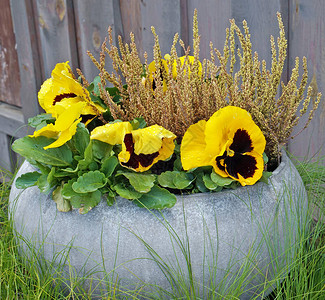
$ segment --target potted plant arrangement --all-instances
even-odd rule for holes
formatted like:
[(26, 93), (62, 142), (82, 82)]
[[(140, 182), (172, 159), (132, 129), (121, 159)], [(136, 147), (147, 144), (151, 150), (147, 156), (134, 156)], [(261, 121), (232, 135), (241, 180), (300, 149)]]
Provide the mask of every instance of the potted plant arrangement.
[[(226, 268), (230, 255), (242, 260), (255, 243), (260, 245), (261, 237), (268, 233), (278, 241), (283, 251), (287, 251), (287, 236), (274, 236), (272, 224), (277, 217), (278, 228), (291, 228), (293, 234), (290, 249), (294, 242), (294, 234), (305, 212), (306, 196), (300, 177), (283, 150), (301, 116), (310, 111), (305, 128), (312, 118), (320, 100), (320, 92), (311, 105), (312, 87), (307, 87), (307, 61), (303, 58), (303, 74), (299, 85), (299, 62), (298, 58), (287, 84), (280, 83), (287, 47), (282, 19), (278, 13), (280, 33), (277, 43), (271, 38), (272, 63), (270, 71), (252, 50), (248, 26), (243, 22), (244, 34), (232, 19), (222, 53), (211, 45), (211, 57), (200, 62), (197, 16), (195, 11), (193, 23), (193, 49), (192, 54), (176, 34), (169, 54), (161, 54), (157, 33), (151, 28), (154, 36), (153, 61), (148, 63), (147, 55), (140, 59), (132, 33), (130, 44), (124, 44), (119, 36), (119, 47), (114, 46), (111, 28), (108, 40), (102, 44), (99, 62), (89, 53), (90, 58), (99, 70), (99, 75), (90, 83), (79, 69), (76, 78), (67, 62), (58, 63), (52, 72), (52, 76), (43, 83), (38, 95), (39, 104), (45, 112), (29, 120), (29, 125), (35, 128), (34, 134), (14, 141), (12, 149), (27, 159), (15, 179), (10, 199), (14, 222), (20, 234), (35, 238), (44, 248), (44, 255), (49, 257), (73, 241), (73, 248), (69, 253), (72, 264), (78, 269), (98, 266), (93, 261), (85, 263), (85, 256), (101, 262), (105, 270), (114, 270), (123, 284), (137, 282), (170, 287), (170, 279), (164, 268), (153, 259), (159, 253), (164, 259), (174, 261), (171, 257), (182, 252), (172, 242), (187, 237), (192, 266), (186, 274), (202, 287), (212, 282), (221, 281), (224, 275), (221, 271), (212, 274), (202, 271), (203, 258), (217, 262), (221, 270)], [(260, 246), (258, 272), (251, 272), (249, 285), (274, 274), (277, 268), (271, 269), (267, 246)], [(113, 72), (109, 73), (105, 68), (107, 54), (113, 65)], [(301, 215), (284, 218), (291, 212), (301, 209)], [(188, 266), (184, 257), (177, 262), (181, 267)], [(82, 256), (75, 248), (91, 249)], [(177, 49), (178, 41), (185, 55), (178, 56)], [(211, 246), (202, 245), (208, 235)], [(235, 38), (241, 45), (235, 52)], [(258, 293), (258, 286), (246, 295)], [(290, 188), (290, 196), (286, 194), (285, 188)], [(241, 268), (236, 265), (233, 274)], [(174, 228), (177, 235), (171, 238)]]

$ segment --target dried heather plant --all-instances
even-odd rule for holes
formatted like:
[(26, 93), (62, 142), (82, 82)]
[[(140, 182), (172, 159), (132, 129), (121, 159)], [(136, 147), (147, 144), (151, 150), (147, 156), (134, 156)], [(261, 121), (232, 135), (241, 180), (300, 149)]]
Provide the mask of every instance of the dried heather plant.
[[(123, 44), (121, 36), (118, 40), (119, 48), (113, 44), (112, 29), (108, 29), (108, 48), (106, 39), (102, 46), (99, 62), (88, 52), (91, 59), (99, 70), (99, 75), (101, 79), (101, 97), (109, 108), (113, 117), (124, 121), (128, 121), (138, 117), (143, 117), (148, 125), (157, 124), (175, 133), (180, 141), (187, 128), (198, 121), (203, 119), (208, 120), (215, 111), (228, 105), (234, 105), (245, 109), (250, 112), (254, 120), (264, 133), (267, 143), (265, 152), (273, 163), (277, 164), (280, 154), (280, 147), (286, 143), (291, 135), (293, 128), (308, 110), (312, 94), (312, 87), (308, 86), (306, 96), (304, 96), (308, 79), (306, 58), (303, 58), (303, 75), (298, 87), (299, 61), (297, 57), (295, 67), (287, 84), (281, 83), (281, 76), (285, 62), (287, 42), (285, 38), (284, 28), (280, 13), (277, 14), (279, 25), (280, 35), (277, 41), (277, 48), (273, 37), (271, 37), (272, 62), (271, 70), (267, 70), (265, 61), (260, 61), (257, 53), (253, 54), (249, 31), (246, 21), (243, 22), (244, 34), (232, 19), (229, 27), (226, 31), (226, 38), (222, 55), (210, 42), (210, 59), (202, 61), (202, 72), (200, 72), (199, 52), (200, 38), (198, 31), (197, 13), (195, 10), (193, 20), (193, 62), (189, 63), (190, 49), (185, 47), (184, 42), (175, 35), (167, 63), (168, 68), (164, 68), (158, 36), (152, 26), (152, 31), (155, 41), (153, 51), (155, 71), (150, 74), (147, 54), (143, 55), (146, 64), (142, 65), (132, 33), (130, 44)], [(119, 91), (121, 98), (121, 105), (117, 105), (105, 89), (107, 82), (115, 86)], [(312, 104), (305, 127), (309, 124), (320, 101), (321, 96), (319, 92)], [(178, 42), (185, 52), (185, 63), (182, 64), (176, 50), (176, 46)], [(107, 53), (112, 62), (114, 71), (110, 74), (105, 68), (105, 61)], [(236, 54), (235, 47), (235, 36), (239, 38), (240, 46)], [(235, 64), (238, 59), (240, 64), (239, 70), (234, 72)], [(176, 77), (173, 73), (173, 61), (176, 61)], [(281, 87), (281, 95), (277, 96)]]
[[(313, 90), (311, 86), (308, 86), (306, 96), (304, 96), (308, 79), (307, 62), (305, 56), (303, 59), (303, 72), (300, 84), (298, 84), (299, 70), (299, 58), (296, 58), (296, 63), (287, 84), (281, 83), (281, 94), (280, 91), (280, 82), (286, 56), (287, 42), (285, 35), (284, 28), (280, 13), (277, 14), (280, 32), (276, 45), (272, 35), (271, 40), (272, 59), (271, 70), (267, 70), (265, 61), (260, 62), (257, 53), (252, 54), (249, 30), (246, 21), (243, 21), (244, 35), (232, 19), (230, 28), (227, 32), (227, 37), (223, 57), (219, 51), (215, 49), (221, 65), (219, 76), (221, 86), (225, 86), (227, 91), (228, 104), (238, 106), (245, 109), (250, 112), (254, 120), (264, 133), (267, 142), (265, 151), (271, 160), (276, 164), (279, 158), (281, 146), (285, 145), (290, 137), (294, 126), (297, 125), (300, 119), (308, 110)], [(304, 129), (308, 126), (318, 106), (321, 97), (321, 93), (317, 93), (309, 111), (309, 116), (305, 124)], [(233, 74), (234, 65), (237, 57), (240, 62), (240, 68), (238, 72)], [(241, 47), (235, 55), (235, 35), (236, 33)]]

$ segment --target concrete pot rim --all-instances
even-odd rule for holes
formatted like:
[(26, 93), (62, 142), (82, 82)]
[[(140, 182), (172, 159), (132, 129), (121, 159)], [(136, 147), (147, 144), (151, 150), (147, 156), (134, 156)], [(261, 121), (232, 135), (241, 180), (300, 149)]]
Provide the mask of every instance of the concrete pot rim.
[[(161, 272), (157, 266), (153, 266), (152, 260), (143, 260), (138, 258), (148, 257), (147, 251), (138, 238), (143, 237), (146, 242), (152, 243), (155, 250), (167, 261), (174, 255), (175, 251), (170, 244), (170, 237), (162, 223), (160, 211), (141, 208), (123, 198), (118, 198), (113, 206), (109, 207), (104, 201), (83, 216), (76, 210), (66, 213), (58, 212), (50, 194), (41, 194), (36, 186), (23, 191), (13, 188), (10, 195), (10, 207), (18, 231), (26, 239), (34, 238), (38, 244), (42, 244), (44, 253), (47, 259), (51, 260), (55, 252), (60, 251), (73, 240), (76, 248), (89, 249), (87, 263), (87, 267), (90, 271), (97, 264), (93, 264), (105, 248), (105, 269), (111, 271), (114, 267), (109, 259), (116, 256), (116, 240), (122, 240), (116, 265), (123, 265), (127, 262), (132, 261), (127, 270), (132, 270), (142, 282), (157, 283), (167, 289), (168, 283), (163, 275), (156, 275)], [(226, 190), (214, 193), (201, 193), (177, 196), (178, 200), (174, 207), (160, 210), (168, 222), (182, 238), (189, 234), (193, 265), (193, 271), (199, 280), (205, 280), (202, 271), (202, 257), (212, 254), (201, 250), (206, 240), (202, 236), (205, 225), (211, 232), (211, 239), (218, 249), (218, 268), (227, 268), (228, 259), (234, 249), (240, 249), (239, 254), (243, 258), (257, 236), (260, 236), (261, 226), (265, 224), (258, 214), (266, 214), (265, 220), (275, 216), (275, 211), (280, 212), (279, 227), (294, 232), (298, 226), (298, 221), (289, 215), (290, 222), (286, 223), (288, 218), (282, 220), (282, 212), (287, 200), (277, 202), (277, 197), (287, 197), (283, 191), (285, 186), (292, 185), (304, 190), (300, 177), (286, 153), (282, 150), (282, 161), (269, 179), (269, 185), (259, 182), (252, 186), (239, 187), (234, 190)], [(79, 271), (84, 263), (85, 257), (80, 257), (80, 251), (72, 249), (69, 253), (72, 265)], [(266, 260), (269, 264), (269, 251), (263, 247), (259, 255), (261, 266), (265, 272), (262, 277), (272, 273), (266, 266)], [(124, 283), (128, 284), (136, 279), (123, 269), (118, 269), (119, 278), (124, 278)], [(253, 293), (259, 293), (258, 289), (250, 286), (246, 294), (240, 299), (250, 299)], [(32, 167), (25, 162), (17, 176), (28, 169)], [(184, 213), (187, 218), (187, 234), (184, 230)], [(47, 236), (45, 241), (38, 242), (40, 236)], [(264, 197), (252, 197), (257, 192)], [(218, 223), (218, 228), (216, 233), (216, 219)], [(282, 239), (278, 244), (283, 245)], [(177, 254), (182, 255), (180, 250)], [(86, 231), (86, 235), (81, 234)]]

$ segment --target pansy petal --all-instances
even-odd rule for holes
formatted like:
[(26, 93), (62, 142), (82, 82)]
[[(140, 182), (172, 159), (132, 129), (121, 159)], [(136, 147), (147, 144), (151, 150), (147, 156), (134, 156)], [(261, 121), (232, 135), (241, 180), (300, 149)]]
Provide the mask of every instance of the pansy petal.
[(51, 138), (56, 137), (58, 136), (59, 132), (56, 128), (54, 124), (50, 123), (52, 124), (48, 124), (40, 129), (34, 132), (34, 134), (29, 136), (35, 137), (42, 136), (43, 136)]
[[(238, 107), (228, 106), (217, 111), (204, 125), (200, 127), (196, 124), (192, 125), (185, 134), (181, 146), (181, 158), (183, 167), (186, 171), (191, 168), (207, 165), (212, 165), (216, 173), (224, 177), (230, 177), (238, 181), (243, 185), (249, 185), (253, 184), (260, 179), (263, 173), (264, 167), (263, 153), (265, 148), (265, 138), (261, 130), (254, 122), (248, 112)], [(207, 160), (203, 162), (200, 160)]]
[(128, 122), (115, 122), (117, 123), (112, 123), (106, 124), (102, 126), (96, 127), (91, 133), (90, 139), (94, 139), (99, 140), (106, 143), (113, 145), (120, 144), (122, 144), (124, 137), (126, 133), (130, 133), (132, 130), (132, 125)]
[(163, 143), (163, 139), (168, 138), (173, 140), (177, 137), (171, 132), (158, 125), (153, 125), (145, 128), (132, 131), (132, 133), (134, 144), (134, 152), (137, 154), (151, 154), (160, 150)]
[(173, 133), (156, 124), (155, 125), (141, 129), (135, 130), (125, 135), (122, 146), (122, 150), (119, 154), (119, 160), (122, 165), (138, 172), (142, 172), (148, 170), (154, 164), (160, 160), (164, 160), (168, 158), (173, 154), (175, 146), (174, 141), (176, 137)]
[[(97, 115), (101, 112), (105, 112), (105, 109), (91, 101), (89, 92), (73, 77), (71, 69), (67, 62), (65, 63), (58, 63), (53, 70), (51, 75), (52, 77), (46, 80), (43, 84), (38, 94), (39, 102), (41, 106), (47, 113), (51, 113), (55, 117), (56, 117), (63, 112), (62, 108), (58, 109), (54, 108), (59, 104), (60, 104), (66, 108), (70, 107), (73, 103), (78, 102), (82, 102), (86, 103), (82, 112), (82, 114), (90, 114)], [(60, 102), (66, 102), (63, 104)]]
[(206, 121), (202, 120), (197, 123), (190, 126), (185, 133), (182, 140), (181, 145), (181, 160), (184, 170), (188, 170), (197, 167), (209, 165), (211, 160), (215, 156), (211, 156), (205, 152), (206, 145), (205, 140), (205, 133)]
[(163, 141), (161, 149), (159, 151), (159, 155), (154, 161), (155, 164), (158, 160), (165, 160), (169, 158), (173, 153), (175, 148), (175, 144), (174, 141), (175, 137), (171, 137), (169, 138), (163, 138)]
[(245, 110), (238, 107), (231, 106), (227, 106), (219, 110), (208, 120), (205, 133), (206, 137), (207, 151), (212, 155), (219, 156), (223, 155), (223, 146), (233, 140), (235, 135), (238, 130), (244, 130), (250, 138), (253, 143), (252, 146), (254, 150), (260, 153), (264, 153), (265, 143), (266, 145), (265, 138), (262, 132), (252, 119), (249, 113)]
[(264, 163), (263, 156), (255, 152), (245, 155), (238, 155), (238, 157), (234, 159), (232, 170), (227, 166), (226, 169), (228, 173), (230, 172), (229, 176), (234, 179), (239, 181), (242, 186), (255, 184), (258, 180), (262, 177), (264, 168)]
[(53, 86), (52, 80), (53, 82), (52, 78), (48, 78), (50, 79), (45, 80), (41, 86), (41, 87), (38, 93), (38, 100), (41, 107), (48, 113), (52, 113), (51, 109), (53, 106), (53, 99), (55, 98), (55, 94), (53, 93), (52, 92), (52, 84)]
[(78, 102), (67, 109), (61, 114), (59, 116), (55, 123), (55, 126), (58, 131), (63, 131), (70, 127), (75, 121), (78, 117), (79, 119), (82, 110), (85, 105), (86, 104), (82, 102)]
[[(192, 65), (193, 65), (195, 59), (194, 56), (188, 56), (186, 62), (186, 56), (182, 56), (180, 57), (179, 58), (181, 67), (182, 66), (183, 66), (185, 62), (187, 66), (188, 64), (188, 70), (184, 69), (184, 73), (187, 71), (190, 76), (191, 73), (189, 64)], [(177, 76), (177, 64), (176, 60), (174, 60), (173, 65), (172, 71), (174, 80)], [(202, 74), (202, 65), (200, 61), (196, 61), (198, 62), (198, 72), (199, 78)]]
[[(149, 79), (152, 89), (155, 90), (157, 85), (155, 77), (156, 69), (156, 63), (157, 62), (153, 61), (148, 65)], [(167, 79), (163, 77), (165, 72), (167, 75), (168, 73), (168, 66), (166, 60), (162, 59), (161, 60), (160, 73), (160, 77), (162, 81), (163, 87), (163, 89), (164, 93), (167, 89)]]
[(59, 138), (56, 141), (49, 145), (43, 148), (46, 149), (44, 150), (51, 148), (56, 148), (61, 146), (71, 139), (72, 137), (76, 132), (77, 127), (78, 123), (82, 120), (81, 119), (80, 117), (79, 119), (72, 123), (71, 126), (70, 126), (59, 134)]

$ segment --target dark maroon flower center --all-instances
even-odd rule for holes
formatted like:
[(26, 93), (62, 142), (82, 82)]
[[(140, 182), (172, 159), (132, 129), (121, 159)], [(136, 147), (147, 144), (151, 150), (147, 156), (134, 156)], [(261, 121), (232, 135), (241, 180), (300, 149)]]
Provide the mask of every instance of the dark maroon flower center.
[(153, 162), (155, 158), (159, 155), (159, 152), (155, 152), (151, 154), (140, 154), (138, 155), (134, 153), (134, 145), (133, 138), (131, 133), (127, 134), (126, 134), (124, 138), (124, 142), (126, 146), (126, 152), (127, 150), (130, 154), (130, 158), (127, 163), (122, 163), (122, 165), (133, 169), (137, 169), (139, 166), (146, 167), (150, 166)]
[(252, 141), (247, 131), (242, 129), (238, 129), (235, 134), (233, 139), (233, 143), (228, 148), (234, 152), (234, 154), (229, 156), (227, 150), (220, 156), (216, 157), (216, 163), (218, 168), (227, 173), (231, 176), (237, 179), (239, 178), (238, 174), (245, 178), (253, 177), (257, 168), (257, 163), (256, 158), (250, 155), (245, 153), (249, 152), (253, 150)]
[[(156, 80), (154, 78), (152, 84), (152, 89), (155, 90), (157, 86), (156, 84)], [(160, 70), (160, 78), (162, 82), (164, 80), (163, 75), (163, 71), (161, 67)]]
[(76, 94), (72, 93), (65, 93), (58, 95), (54, 98), (53, 105), (57, 104), (56, 103), (61, 101), (66, 98), (73, 98), (77, 96)]

